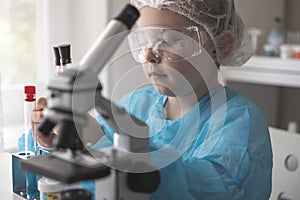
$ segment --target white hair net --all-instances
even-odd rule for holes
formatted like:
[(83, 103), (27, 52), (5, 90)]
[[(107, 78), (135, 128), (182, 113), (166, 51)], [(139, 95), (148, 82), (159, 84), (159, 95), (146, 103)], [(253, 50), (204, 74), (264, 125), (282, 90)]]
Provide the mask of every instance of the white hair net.
[[(192, 21), (202, 26), (210, 36), (211, 39), (215, 46), (217, 55), (217, 62), (222, 65), (227, 66), (240, 66), (243, 64), (252, 56), (253, 52), (249, 41), (249, 37), (244, 27), (243, 21), (235, 10), (234, 0), (131, 0), (131, 3), (139, 9), (145, 6), (149, 6), (154, 8), (163, 9), (161, 8), (167, 9), (186, 17)], [(235, 38), (233, 48), (228, 55), (224, 57), (221, 51), (219, 50), (227, 48), (224, 45), (226, 41), (223, 41), (217, 36), (225, 30), (230, 30), (233, 34)]]

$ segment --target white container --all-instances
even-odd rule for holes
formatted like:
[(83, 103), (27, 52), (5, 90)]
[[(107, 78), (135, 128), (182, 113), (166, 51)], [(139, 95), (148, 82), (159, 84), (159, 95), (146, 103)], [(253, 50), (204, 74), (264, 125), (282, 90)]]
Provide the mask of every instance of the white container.
[(297, 133), (298, 131), (298, 123), (295, 121), (290, 121), (288, 124), (287, 130), (290, 132)]
[(294, 54), (296, 59), (300, 59), (300, 45), (294, 45), (294, 53), (296, 54)]
[(38, 189), (40, 192), (40, 200), (49, 200), (58, 199), (59, 197), (59, 193), (64, 190), (65, 186), (66, 185), (58, 181), (44, 177), (42, 177), (38, 182)]
[(250, 27), (248, 30), (248, 32), (250, 36), (252, 47), (255, 55), (259, 54), (259, 50), (262, 50), (260, 49), (261, 47), (261, 40), (263, 33), (264, 32), (260, 29), (255, 27)]
[(280, 46), (280, 56), (283, 60), (284, 59), (294, 58), (295, 54), (294, 47), (294, 45), (288, 44), (284, 44)]
[(300, 45), (293, 45), (294, 51), (298, 53), (300, 52)]

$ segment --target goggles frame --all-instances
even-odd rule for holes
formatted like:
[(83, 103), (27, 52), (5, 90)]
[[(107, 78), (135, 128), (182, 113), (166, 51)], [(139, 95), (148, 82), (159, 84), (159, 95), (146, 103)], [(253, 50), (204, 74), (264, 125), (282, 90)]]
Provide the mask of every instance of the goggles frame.
[(199, 30), (198, 26), (189, 26), (176, 28), (172, 27), (148, 26), (140, 27), (134, 30), (128, 35), (128, 41), (129, 45), (132, 55), (136, 62), (141, 63), (147, 62), (146, 54), (150, 50), (153, 55), (157, 58), (165, 58), (170, 62), (176, 62), (190, 58), (201, 54), (203, 47), (203, 41), (202, 40), (204, 35), (203, 32), (206, 33), (204, 30)]

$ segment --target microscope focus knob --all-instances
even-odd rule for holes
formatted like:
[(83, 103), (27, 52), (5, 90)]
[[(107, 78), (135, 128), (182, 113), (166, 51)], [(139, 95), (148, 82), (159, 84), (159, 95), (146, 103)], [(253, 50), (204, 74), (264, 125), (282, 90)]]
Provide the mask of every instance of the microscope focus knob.
[(38, 130), (42, 133), (47, 136), (48, 135), (49, 135), (52, 130), (56, 124), (57, 123), (55, 123), (52, 121), (46, 118), (41, 122), (41, 123), (38, 128)]
[[(155, 191), (158, 187), (160, 183), (160, 176), (159, 171), (155, 170), (153, 171), (142, 173), (128, 173), (127, 176), (127, 184), (130, 189), (135, 192), (146, 193), (151, 193)], [(146, 165), (142, 163), (140, 163), (135, 165), (136, 168), (138, 164), (140, 166), (142, 165)]]

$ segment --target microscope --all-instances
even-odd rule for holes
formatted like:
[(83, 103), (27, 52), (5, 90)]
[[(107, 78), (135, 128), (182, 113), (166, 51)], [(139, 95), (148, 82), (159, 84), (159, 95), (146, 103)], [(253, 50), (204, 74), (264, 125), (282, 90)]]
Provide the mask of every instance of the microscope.
[[(81, 60), (78, 66), (74, 66), (70, 67), (51, 81), (48, 86), (49, 93), (48, 98), (48, 107), (44, 114), (44, 119), (38, 130), (47, 136), (55, 126), (59, 126), (58, 139), (56, 145), (58, 150), (46, 155), (41, 155), (31, 159), (21, 161), (21, 168), (28, 171), (66, 183), (73, 183), (86, 180), (95, 180), (95, 200), (126, 199), (134, 200), (137, 199), (150, 199), (150, 194), (156, 190), (160, 182), (160, 177), (159, 173), (151, 163), (148, 128), (145, 123), (130, 114), (124, 109), (119, 107), (109, 100), (103, 97), (101, 93), (102, 88), (97, 76), (126, 36), (139, 16), (138, 10), (128, 3), (118, 16), (110, 21), (102, 33)], [(87, 118), (88, 112), (94, 108), (114, 131), (113, 146), (97, 150), (86, 146), (81, 138), (83, 129), (87, 123)]]

